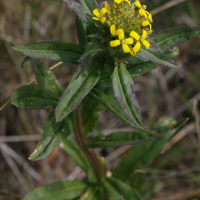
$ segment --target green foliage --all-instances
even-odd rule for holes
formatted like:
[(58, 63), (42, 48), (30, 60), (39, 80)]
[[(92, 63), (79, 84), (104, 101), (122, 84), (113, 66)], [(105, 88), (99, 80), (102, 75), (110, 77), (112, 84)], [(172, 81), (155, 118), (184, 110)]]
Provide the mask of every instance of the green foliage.
[(34, 42), (22, 45), (19, 45), (12, 48), (17, 51), (18, 51), (23, 54), (34, 58), (40, 58), (49, 60), (53, 60), (62, 62), (74, 64), (78, 64), (77, 60), (80, 58), (84, 51), (83, 47), (82, 47), (79, 45), (72, 43), (65, 42), (59, 41), (43, 41), (39, 42)]
[[(143, 62), (138, 64), (128, 65), (127, 64), (127, 69), (129, 73), (130, 73), (133, 79), (137, 78), (138, 76), (143, 74), (158, 67), (158, 64), (154, 63), (150, 61), (145, 61)], [(178, 55), (179, 53), (179, 51), (177, 47), (174, 47), (174, 48), (170, 50), (165, 53), (168, 57), (172, 58)]]
[(87, 44), (87, 26), (84, 22), (83, 19), (82, 19), (78, 16), (77, 15), (76, 20), (77, 36), (78, 36), (79, 44), (80, 45), (85, 48), (85, 47)]
[(60, 121), (75, 109), (76, 107), (89, 92), (96, 84), (100, 78), (100, 71), (101, 64), (99, 64), (99, 62), (98, 58), (95, 58), (94, 60), (79, 77), (75, 80), (71, 81), (71, 82), (61, 97), (56, 109), (56, 122)]
[(28, 85), (18, 88), (12, 95), (11, 100), (12, 104), (13, 104), (18, 107), (23, 109), (27, 109), (30, 108), (34, 110), (43, 109), (48, 108), (46, 107), (51, 107), (55, 108), (58, 102), (59, 98), (59, 96), (50, 90), (38, 85)]
[(152, 36), (151, 35), (151, 40), (153, 40), (160, 48), (163, 52), (165, 52), (173, 47), (178, 45), (200, 35), (200, 27), (181, 27), (179, 28), (175, 28), (162, 31), (159, 33)]
[(63, 120), (58, 123), (56, 123), (55, 119), (54, 110), (49, 116), (45, 123), (43, 130), (42, 138), (41, 139), (37, 145), (36, 149), (31, 155), (29, 159), (32, 160), (37, 160), (42, 159), (49, 155), (57, 146), (71, 134), (73, 130), (73, 126), (72, 121), (70, 117), (67, 117)]
[(77, 145), (72, 139), (66, 139), (60, 145), (63, 150), (74, 159), (78, 166), (79, 165), (87, 174), (90, 182), (96, 182), (97, 177), (96, 177), (95, 173), (86, 156), (85, 155)]
[(22, 65), (27, 61), (30, 61), (32, 67), (38, 83), (40, 86), (52, 91), (58, 95), (60, 96), (63, 92), (64, 91), (62, 86), (59, 81), (58, 82), (55, 76), (51, 71), (40, 59), (34, 58), (26, 57), (23, 62)]
[(119, 199), (123, 196), (123, 200), (142, 200), (141, 196), (133, 189), (121, 181), (114, 178), (107, 178), (102, 180), (102, 183), (106, 193), (110, 200), (114, 200)]
[(137, 129), (137, 127), (127, 116), (123, 111), (123, 109), (117, 101), (106, 95), (102, 92), (99, 90), (95, 88), (90, 93), (91, 97), (95, 99), (100, 103), (108, 110), (116, 116), (121, 120), (127, 124)]
[(149, 48), (148, 51), (145, 47), (141, 47), (140, 51), (138, 52), (138, 56), (139, 56), (154, 63), (159, 64), (170, 67), (175, 68), (177, 68), (177, 66), (175, 62), (171, 59), (166, 56), (159, 48), (155, 48), (156, 46), (155, 44), (154, 47)]
[[(13, 47), (14, 50), (18, 51), (27, 56), (23, 62), (30, 61), (36, 78), (39, 85), (29, 85), (18, 88), (13, 94), (11, 98), (13, 104), (22, 109), (30, 108), (34, 110), (50, 107), (56, 110), (51, 112), (44, 125), (42, 137), (35, 150), (30, 157), (31, 160), (38, 160), (46, 157), (60, 144), (61, 148), (69, 155), (74, 158), (75, 162), (86, 172), (88, 178), (88, 182), (78, 181), (59, 181), (34, 190), (25, 197), (24, 200), (63, 200), (71, 199), (100, 200), (104, 199), (115, 200), (119, 200), (123, 198), (125, 200), (143, 200), (139, 193), (121, 180), (127, 180), (137, 169), (141, 169), (156, 157), (162, 149), (164, 144), (177, 132), (174, 131), (187, 121), (183, 120), (176, 123), (173, 119), (166, 117), (161, 119), (151, 131), (145, 128), (142, 120), (138, 103), (135, 95), (133, 79), (155, 68), (160, 65), (176, 68), (176, 64), (171, 58), (178, 55), (178, 48), (173, 47), (199, 35), (200, 35), (200, 27), (183, 27), (175, 29), (166, 30), (155, 35), (150, 35), (148, 39), (152, 46), (148, 49), (142, 45), (140, 51), (134, 56), (123, 53), (121, 45), (116, 48), (111, 47), (110, 42), (113, 38), (108, 27), (98, 21), (93, 20), (93, 10), (97, 8), (100, 12), (100, 9), (95, 0), (79, 0), (79, 2), (72, 0), (63, 0), (68, 2), (69, 7), (77, 13), (76, 24), (79, 45), (60, 41), (50, 41), (34, 42)], [(108, 135), (100, 134), (87, 140), (86, 136), (92, 133), (96, 126), (100, 115), (99, 111), (107, 110), (112, 113), (119, 119), (136, 130), (127, 132), (115, 132)], [(128, 145), (134, 145), (123, 157), (116, 168), (114, 169), (112, 178), (105, 178), (106, 167), (103, 159), (99, 159), (91, 148), (105, 148), (113, 146)], [(37, 58), (59, 61), (74, 64), (79, 64), (77, 71), (72, 77), (65, 91), (52, 72)], [(77, 143), (73, 140), (66, 138), (74, 131)], [(113, 87), (113, 91), (107, 95), (105, 88)], [(134, 4), (135, 0), (129, 1)]]
[(126, 66), (123, 64), (121, 64), (118, 69), (118, 66), (116, 66), (113, 74), (112, 77), (113, 88), (115, 96), (123, 109), (124, 112), (137, 127), (144, 130), (145, 128), (141, 120), (141, 115), (136, 97), (135, 98), (134, 83), (130, 75), (126, 69)]
[(146, 142), (150, 140), (156, 139), (171, 131), (173, 131), (175, 130), (184, 124), (187, 120), (187, 119), (174, 124), (169, 124), (171, 125), (151, 129), (157, 134), (154, 134), (150, 132), (139, 131), (131, 132), (116, 132), (112, 133), (107, 136), (103, 135), (104, 134), (98, 135), (98, 136), (91, 139), (87, 146), (91, 148), (105, 148), (114, 146), (138, 144), (139, 143)]
[[(103, 110), (103, 106), (97, 101), (88, 96), (84, 99), (84, 100), (82, 108), (82, 117), (84, 133), (87, 135), (91, 133), (97, 125), (100, 114), (100, 110), (101, 111)], [(87, 114), (90, 113), (89, 115)]]
[(65, 200), (71, 200), (80, 196), (88, 187), (88, 183), (87, 182), (79, 181), (75, 181), (61, 180), (50, 184), (48, 184), (43, 187), (37, 188), (35, 189), (23, 198), (23, 200)]
[[(159, 138), (155, 140), (149, 141), (135, 145), (128, 151), (113, 172), (113, 177), (118, 178), (116, 179), (126, 180), (136, 169), (140, 169), (146, 165), (159, 154), (162, 149), (164, 144), (174, 135), (174, 131), (170, 132), (171, 133), (166, 134)], [(155, 125), (158, 126), (162, 126), (169, 125), (176, 122), (176, 121), (168, 117), (164, 117)]]
[(85, 193), (85, 197), (84, 200), (102, 200), (103, 198), (104, 192), (103, 194), (103, 189), (97, 185), (90, 185), (92, 186), (88, 188)]

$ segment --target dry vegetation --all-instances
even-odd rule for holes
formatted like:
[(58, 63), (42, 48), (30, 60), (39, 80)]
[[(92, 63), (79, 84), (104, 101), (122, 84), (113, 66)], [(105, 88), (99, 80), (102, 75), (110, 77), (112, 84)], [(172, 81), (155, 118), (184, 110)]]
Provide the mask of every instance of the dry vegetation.
[[(23, 85), (28, 84), (34, 77), (31, 67), (27, 64), (21, 69), (22, 55), (12, 50), (11, 47), (18, 44), (42, 40), (59, 40), (77, 42), (75, 24), (75, 14), (67, 8), (66, 2), (50, 0), (46, 1), (16, 0), (0, 0), (0, 107), (8, 100), (7, 104), (0, 112), (0, 200), (15, 200), (19, 199), (34, 188), (59, 179), (82, 179), (86, 176), (70, 157), (59, 148), (55, 149), (49, 157), (40, 161), (32, 162), (27, 159), (34, 150), (40, 135), (40, 130), (49, 114), (49, 110), (35, 111), (18, 109), (11, 104), (9, 99), (13, 91)], [(140, 191), (146, 200), (167, 200), (200, 199), (200, 139), (199, 116), (200, 86), (200, 38), (196, 38), (180, 46), (180, 55), (175, 58), (179, 66), (179, 70), (170, 69), (162, 66), (136, 79), (136, 94), (141, 107), (143, 118), (147, 126), (151, 126), (162, 116), (167, 115), (178, 120), (188, 117), (190, 118), (184, 129), (168, 142), (160, 155), (151, 163), (143, 169), (135, 173), (138, 177), (137, 185), (131, 178), (130, 183)], [(200, 26), (200, 0), (174, 0), (175, 4), (168, 4), (160, 9), (155, 9), (165, 4), (167, 0), (142, 0), (144, 4), (148, 5), (148, 9), (153, 11), (154, 27), (155, 33), (170, 27), (178, 27), (183, 25), (194, 26)], [(108, 134), (114, 129), (128, 129), (125, 125), (108, 112), (102, 112), (98, 126), (98, 130)], [(120, 156), (128, 150), (129, 146), (124, 146), (116, 149), (112, 148), (101, 150), (109, 169), (113, 168), (119, 160)], [(61, 63), (52, 70), (65, 88), (71, 75), (75, 71), (76, 66)], [(57, 62), (44, 61), (50, 68)], [(36, 84), (35, 80), (30, 84)], [(168, 5), (173, 7), (167, 9)]]

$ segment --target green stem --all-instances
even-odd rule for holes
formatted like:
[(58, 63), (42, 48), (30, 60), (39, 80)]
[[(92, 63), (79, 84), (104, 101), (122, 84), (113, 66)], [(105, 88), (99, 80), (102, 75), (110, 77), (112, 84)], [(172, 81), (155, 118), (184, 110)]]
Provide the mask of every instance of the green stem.
[(93, 167), (96, 174), (98, 178), (100, 178), (105, 177), (105, 173), (103, 167), (100, 162), (95, 153), (93, 150), (87, 148), (86, 143), (86, 137), (84, 133), (83, 128), (81, 114), (81, 107), (82, 106), (78, 105), (76, 114), (75, 121), (74, 131), (77, 142), (79, 146), (86, 156)]

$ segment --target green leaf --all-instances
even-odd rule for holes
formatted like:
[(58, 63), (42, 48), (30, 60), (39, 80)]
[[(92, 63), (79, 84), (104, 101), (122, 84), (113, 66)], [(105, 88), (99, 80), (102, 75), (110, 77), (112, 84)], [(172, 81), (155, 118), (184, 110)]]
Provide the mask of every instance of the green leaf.
[(82, 5), (84, 6), (85, 10), (87, 10), (87, 12), (92, 14), (94, 9), (97, 9), (95, 8), (99, 9), (99, 7), (96, 1), (97, 0), (79, 0)]
[(95, 185), (91, 185), (86, 191), (83, 195), (85, 197), (82, 199), (87, 200), (103, 200), (103, 189), (100, 187)]
[(43, 87), (52, 91), (60, 96), (63, 92), (64, 91), (62, 86), (59, 81), (58, 82), (55, 76), (51, 71), (40, 59), (34, 58), (26, 57), (23, 62), (22, 65), (27, 61), (30, 61), (31, 64), (35, 75), (38, 83), (41, 87)]
[(179, 27), (181, 28), (176, 28), (165, 30), (157, 34), (151, 36), (151, 40), (155, 42), (160, 48), (163, 52), (165, 52), (171, 48), (189, 40), (190, 39), (196, 37), (200, 35), (200, 27)]
[(42, 138), (41, 139), (37, 145), (36, 149), (31, 155), (29, 159), (32, 160), (39, 160), (44, 158), (50, 154), (56, 147), (72, 133), (73, 129), (73, 127), (72, 122), (70, 117), (66, 117), (63, 121), (56, 123), (55, 120), (54, 110), (49, 116), (44, 125), (43, 130)]
[(27, 44), (19, 45), (12, 48), (17, 51), (18, 51), (27, 56), (33, 57), (36, 58), (40, 58), (50, 60), (60, 61), (65, 63), (78, 64), (78, 62), (77, 62), (81, 56), (84, 52), (84, 48), (79, 45), (73, 43), (58, 41), (41, 41), (39, 42), (32, 42)]
[[(118, 178), (116, 179), (126, 180), (136, 169), (140, 169), (146, 165), (158, 155), (162, 149), (164, 144), (173, 136), (175, 132), (173, 131), (170, 132), (155, 140), (149, 141), (142, 143), (136, 145), (131, 148), (125, 155), (120, 162), (113, 172), (113, 177)], [(166, 126), (176, 122), (176, 121), (168, 117), (163, 117), (156, 125), (157, 127), (162, 126)]]
[(93, 61), (79, 77), (75, 80), (70, 83), (64, 93), (61, 97), (56, 109), (56, 122), (60, 121), (66, 116), (73, 111), (76, 107), (82, 100), (90, 91), (96, 84), (100, 78), (100, 71), (101, 63), (99, 63), (99, 59), (96, 57)]
[[(131, 75), (133, 79), (137, 78), (138, 76), (143, 74), (149, 71), (154, 69), (159, 66), (159, 65), (150, 61), (146, 61), (139, 64), (129, 65), (127, 65), (127, 69), (128, 71)], [(165, 53), (168, 57), (172, 58), (178, 55), (179, 53), (179, 49), (176, 47), (174, 47), (174, 48), (170, 50)], [(108, 83), (108, 80), (107, 81)]]
[(105, 88), (112, 87), (111, 75), (113, 74), (115, 66), (114, 65), (113, 59), (112, 58), (108, 58), (108, 62), (104, 65), (104, 67), (101, 71), (101, 77), (96, 87)]
[(77, 165), (78, 165), (87, 173), (89, 181), (91, 182), (95, 182), (96, 180), (96, 176), (94, 171), (88, 160), (85, 155), (82, 151), (76, 144), (73, 140), (67, 138), (67, 139), (63, 141), (60, 145), (63, 150), (69, 155), (74, 158), (75, 161)]
[(157, 64), (163, 65), (168, 67), (177, 68), (177, 66), (175, 62), (164, 54), (155, 43), (154, 45), (152, 41), (151, 43), (155, 46), (153, 47), (148, 48), (150, 49), (146, 49), (146, 47), (142, 46), (140, 50), (137, 54), (137, 56), (138, 56), (147, 60), (153, 62)]
[[(79, 3), (73, 0), (63, 0), (68, 3), (69, 8), (75, 11), (77, 15), (81, 18), (91, 26), (95, 27), (94, 20), (92, 19), (93, 15), (92, 12), (94, 7), (97, 8), (98, 8), (98, 3), (97, 5), (95, 0), (90, 1), (92, 0), (80, 0)], [(97, 27), (96, 29), (98, 30)]]
[(81, 72), (83, 72), (86, 67), (91, 63), (92, 59), (95, 55), (96, 54), (100, 51), (103, 51), (103, 46), (105, 45), (100, 42), (95, 41), (97, 42), (92, 42), (88, 43), (85, 49), (85, 52), (84, 53), (79, 60), (78, 60), (81, 66)]
[[(111, 200), (120, 200), (121, 197), (123, 197), (123, 200), (142, 200), (142, 198), (138, 193), (137, 191), (133, 189), (129, 186), (121, 181), (113, 178), (105, 178), (107, 179), (102, 179), (102, 184), (104, 188), (105, 192), (110, 199)], [(123, 173), (122, 171), (121, 173)]]
[(87, 44), (87, 26), (85, 22), (84, 24), (84, 22), (78, 15), (76, 18), (76, 24), (77, 34), (79, 42), (79, 46), (80, 45), (85, 48)]
[(81, 181), (75, 181), (61, 180), (50, 184), (48, 184), (43, 187), (37, 188), (35, 189), (23, 198), (23, 200), (71, 200), (75, 198), (80, 197), (81, 194), (84, 193), (88, 186), (89, 185), (85, 182)]
[[(128, 71), (131, 75), (133, 79), (137, 78), (138, 76), (143, 74), (159, 66), (158, 64), (146, 60), (136, 56), (129, 56), (127, 60), (129, 64), (127, 65), (127, 69)], [(108, 64), (110, 65), (105, 65), (104, 71), (103, 69), (101, 72), (101, 78), (98, 83), (97, 85), (98, 87), (107, 88), (112, 86), (111, 76), (112, 72), (113, 74), (112, 65)], [(172, 58), (178, 55), (179, 55), (179, 50), (177, 47), (173, 47), (175, 48), (171, 49), (164, 54), (171, 58)]]
[(102, 109), (102, 105), (97, 101), (93, 99), (88, 96), (84, 99), (82, 109), (82, 117), (83, 127), (85, 135), (87, 135), (91, 133), (94, 129), (96, 126), (98, 122), (99, 116), (100, 116), (99, 111), (103, 110)]
[(91, 148), (105, 148), (115, 146), (127, 145), (131, 145), (149, 141), (150, 140), (156, 139), (171, 131), (173, 131), (175, 130), (184, 124), (187, 120), (188, 119), (186, 119), (171, 125), (150, 129), (156, 133), (158, 133), (159, 134), (155, 135), (151, 133), (143, 131), (127, 132), (114, 132), (107, 136), (102, 134), (97, 136), (98, 137), (91, 138), (87, 146)]
[(120, 104), (115, 100), (110, 97), (109, 97), (99, 90), (95, 88), (89, 93), (91, 97), (95, 99), (101, 104), (108, 110), (121, 120), (125, 123), (131, 126), (136, 129), (138, 129), (135, 125), (127, 116), (123, 111), (123, 110)]
[(19, 88), (12, 94), (11, 99), (12, 104), (13, 104), (18, 107), (23, 109), (27, 109), (29, 108), (34, 110), (43, 109), (48, 108), (46, 107), (51, 107), (55, 108), (58, 102), (59, 98), (60, 97), (50, 90), (44, 88), (38, 85), (27, 85)]
[(121, 63), (119, 67), (120, 68), (116, 67), (113, 74), (111, 78), (112, 78), (113, 88), (115, 96), (122, 107), (125, 113), (138, 128), (144, 130), (145, 128), (141, 120), (141, 115), (136, 97), (135, 98), (134, 83), (131, 76), (127, 70), (125, 64)]

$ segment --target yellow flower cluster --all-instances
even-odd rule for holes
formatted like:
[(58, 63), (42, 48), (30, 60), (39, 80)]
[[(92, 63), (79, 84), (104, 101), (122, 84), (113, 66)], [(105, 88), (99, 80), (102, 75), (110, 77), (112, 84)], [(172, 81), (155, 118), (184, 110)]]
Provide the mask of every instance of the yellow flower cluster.
[[(147, 49), (150, 47), (150, 43), (148, 41), (148, 37), (152, 32), (152, 16), (146, 9), (145, 5), (142, 6), (140, 2), (136, 0), (132, 5), (129, 0), (115, 0), (110, 6), (107, 2), (104, 2), (104, 6), (99, 13), (98, 9), (96, 9), (92, 13), (96, 16), (92, 18), (101, 22), (105, 26), (110, 27), (111, 38), (118, 37), (114, 40), (111, 39), (110, 44), (111, 47), (116, 47), (122, 45), (124, 53), (129, 53), (134, 56), (140, 49), (142, 43)], [(106, 15), (106, 17), (103, 16)]]

